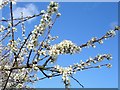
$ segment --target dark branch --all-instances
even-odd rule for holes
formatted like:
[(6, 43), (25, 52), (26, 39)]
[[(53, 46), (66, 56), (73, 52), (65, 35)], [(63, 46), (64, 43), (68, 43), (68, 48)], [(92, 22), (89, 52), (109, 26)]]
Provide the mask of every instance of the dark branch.
[(29, 68), (29, 63), (30, 57), (32, 53), (32, 51), (31, 49), (27, 60), (27, 65)]
[(76, 81), (83, 89), (84, 87), (77, 79), (72, 76), (69, 76)]
[(50, 56), (43, 65), (44, 68), (47, 64), (52, 58), (51, 56)]
[[(12, 2), (10, 2), (10, 8), (11, 20), (11, 24), (13, 28), (13, 13), (12, 6)], [(9, 78), (12, 72), (12, 70), (10, 70), (10, 74), (9, 72), (7, 79), (3, 88), (3, 90), (5, 90), (8, 82), (9, 80)], [(14, 32), (12, 27), (12, 41), (14, 41)], [(13, 68), (15, 65), (16, 62), (17, 64), (16, 59), (13, 64)], [(14, 54), (15, 56), (15, 53)]]
[(10, 2), (10, 9), (11, 19), (12, 31), (12, 41), (14, 41), (14, 37), (13, 24), (13, 13), (12, 6), (12, 2)]

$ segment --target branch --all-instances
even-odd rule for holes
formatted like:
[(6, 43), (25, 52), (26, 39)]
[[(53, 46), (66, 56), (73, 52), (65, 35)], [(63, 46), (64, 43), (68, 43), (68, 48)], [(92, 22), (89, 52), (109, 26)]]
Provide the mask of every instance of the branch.
[(48, 76), (41, 68), (40, 70), (43, 74), (44, 75), (48, 78), (52, 77), (50, 76)]
[(72, 76), (69, 76), (76, 81), (83, 89), (84, 87), (77, 79)]
[[(40, 14), (36, 14), (34, 15), (21, 18), (14, 18), (13, 20), (20, 20), (22, 19), (27, 20), (25, 19), (29, 20), (35, 17), (37, 17), (43, 15), (43, 13), (38, 13)], [(7, 22), (12, 20), (8, 20), (7, 20), (4, 19), (0, 20), (0, 22), (4, 21)]]
[(12, 70), (10, 70), (10, 72), (8, 76), (4, 86), (3, 89), (4, 90), (6, 89), (7, 84), (9, 80), (10, 75), (12, 74)]
[[(105, 38), (109, 38), (115, 36), (111, 34), (113, 33), (108, 34), (108, 31), (105, 35), (98, 39), (95, 38), (92, 42), (91, 44), (95, 45), (94, 44), (94, 43), (99, 42), (102, 40), (107, 39)], [(79, 46), (81, 48), (88, 46), (88, 44), (89, 40), (88, 42)], [(120, 29), (119, 25), (118, 27), (116, 26), (113, 31), (116, 32), (114, 31), (119, 31)]]
[(31, 49), (27, 60), (27, 65), (29, 68), (29, 61), (32, 51)]
[(43, 65), (44, 68), (47, 64), (52, 58), (51, 56), (50, 56)]
[[(50, 76), (53, 77), (54, 77), (62, 75), (60, 74), (56, 74), (54, 75)], [(39, 78), (39, 80), (42, 80), (47, 78), (49, 77), (44, 76), (46, 77)], [(36, 81), (36, 80), (35, 79), (35, 81)]]
[(10, 2), (10, 9), (11, 19), (12, 31), (12, 41), (14, 41), (14, 37), (13, 24), (13, 13), (12, 6), (12, 2)]
[(26, 43), (32, 33), (31, 31), (28, 36), (25, 40), (21, 47), (20, 48), (19, 52), (18, 53), (17, 55), (18, 57), (22, 49)]
[[(1, 69), (0, 70), (10, 71), (13, 70), (17, 69), (16, 70), (18, 69), (29, 68), (33, 68), (33, 64), (29, 64), (29, 67), (26, 65), (17, 66), (9, 68), (4, 68), (4, 67)], [(46, 68), (40, 65), (36, 66), (40, 69), (44, 70), (48, 70), (50, 68)]]
[(1, 42), (9, 35), (11, 31), (9, 31), (9, 33), (8, 31), (0, 41)]
[[(13, 15), (12, 4), (12, 0), (10, 3), (10, 8), (11, 20), (11, 24), (13, 28)], [(8, 76), (4, 87), (3, 86), (3, 90), (5, 90), (8, 82), (9, 80), (9, 78), (12, 72), (12, 70), (10, 70), (10, 72)], [(12, 27), (12, 41), (14, 41), (14, 32)], [(17, 64), (16, 58), (15, 61), (13, 65), (14, 68), (15, 64), (16, 62)], [(14, 54), (15, 56), (15, 53)]]
[(107, 64), (104, 64), (100, 65), (94, 66), (82, 68), (82, 70), (92, 69), (94, 68), (98, 68), (109, 65)]
[[(7, 51), (7, 52), (4, 53), (1, 57), (3, 58), (1, 60), (2, 60), (9, 55), (8, 53), (10, 52), (10, 50)], [(8, 55), (7, 54), (8, 54)], [(7, 55), (7, 56), (6, 56)]]

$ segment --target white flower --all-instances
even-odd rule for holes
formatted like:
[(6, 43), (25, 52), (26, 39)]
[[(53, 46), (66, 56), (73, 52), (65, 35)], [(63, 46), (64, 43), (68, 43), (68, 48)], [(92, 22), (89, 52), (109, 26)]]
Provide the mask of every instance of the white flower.
[(109, 63), (108, 65), (107, 63), (107, 67), (110, 68), (113, 66)]
[(98, 40), (99, 44), (103, 44), (103, 40), (99, 40), (99, 42)]
[(3, 1), (1, 5), (0, 3), (0, 9), (1, 9), (6, 6), (9, 2), (9, 0), (5, 0), (7, 1)]
[(0, 32), (3, 32), (5, 28), (3, 25), (0, 25)]
[(113, 30), (111, 30), (107, 32), (107, 35), (111, 35), (111, 37), (114, 37), (116, 34), (117, 33)]
[(45, 10), (41, 10), (41, 14), (45, 14), (47, 12)]
[(57, 17), (60, 17), (61, 15), (61, 13), (57, 13)]
[(37, 66), (37, 64), (33, 64), (33, 69), (36, 71), (40, 70), (39, 69)]
[(66, 54), (73, 54), (81, 51), (81, 48), (75, 45), (75, 44), (68, 40), (65, 40), (63, 41), (58, 44), (56, 44), (52, 46), (50, 52), (49, 50), (49, 55), (53, 55)]
[(98, 64), (97, 68), (101, 68), (100, 64), (99, 66)]
[(14, 27), (12, 28), (14, 32), (17, 31), (17, 28)]

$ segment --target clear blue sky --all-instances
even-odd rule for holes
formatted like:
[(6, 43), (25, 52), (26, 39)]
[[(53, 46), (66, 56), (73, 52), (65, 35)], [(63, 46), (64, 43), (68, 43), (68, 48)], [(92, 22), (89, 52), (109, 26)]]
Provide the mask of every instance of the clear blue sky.
[[(59, 35), (59, 39), (54, 43), (58, 43), (65, 39), (70, 40), (77, 44), (78, 45), (82, 45), (80, 44), (85, 43), (90, 39), (95, 36), (100, 37), (104, 35), (107, 31), (113, 28), (113, 26), (117, 24), (118, 20), (118, 4), (114, 2), (114, 3), (105, 2), (107, 3), (97, 2), (99, 3), (91, 2), (78, 2), (74, 3), (66, 2), (61, 2), (60, 5), (59, 11), (62, 15), (61, 16), (56, 22), (54, 26), (52, 31), (52, 35)], [(113, 60), (109, 62), (106, 60), (98, 64), (110, 63), (114, 66), (113, 67), (109, 69), (105, 67), (103, 67), (100, 69), (92, 69), (84, 71), (79, 72), (74, 75), (85, 87), (86, 88), (117, 88), (118, 86), (118, 34), (116, 37), (112, 38), (109, 40), (104, 41), (104, 44), (100, 45), (96, 43), (97, 47), (95, 49), (91, 47), (92, 48), (86, 49), (82, 49), (82, 51), (80, 54), (70, 55), (60, 55), (56, 63), (54, 65), (59, 64), (63, 66), (68, 66), (78, 62), (81, 60), (85, 61), (85, 60), (89, 58), (89, 56), (94, 57), (98, 54), (101, 54), (108, 53), (112, 54)], [(63, 84), (60, 76), (55, 78), (42, 80), (34, 84), (33, 87), (46, 88), (60, 88), (65, 86)], [(33, 24), (39, 24), (39, 18), (31, 21), (26, 24), (27, 30), (28, 32), (34, 28)], [(45, 9), (46, 11), (46, 5), (47, 7), (48, 3), (38, 2), (40, 3), (31, 3), (33, 4), (40, 10)], [(76, 82), (71, 79), (71, 88), (80, 87)], [(25, 7), (26, 4), (31, 4), (29, 3), (18, 3), (15, 7), (14, 9), (18, 7)], [(3, 15), (6, 15), (5, 12), (3, 12)]]

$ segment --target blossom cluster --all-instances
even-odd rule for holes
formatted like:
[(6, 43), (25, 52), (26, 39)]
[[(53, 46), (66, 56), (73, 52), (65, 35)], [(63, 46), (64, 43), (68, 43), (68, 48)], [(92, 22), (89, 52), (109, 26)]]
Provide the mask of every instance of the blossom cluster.
[(109, 30), (102, 38), (98, 39), (96, 38), (98, 37), (94, 37), (86, 43), (87, 45), (86, 44), (87, 47), (92, 46), (94, 49), (96, 47), (95, 42), (98, 42), (99, 44), (103, 44), (103, 39), (108, 39), (106, 38), (114, 37), (116, 34), (115, 30), (120, 30), (119, 27), (115, 27), (117, 28), (114, 30)]
[[(11, 75), (9, 79), (7, 88), (11, 88), (11, 86), (13, 86), (17, 88), (22, 88), (26, 86), (24, 86), (25, 82), (29, 81), (30, 79), (28, 75), (25, 73), (29, 73), (28, 72), (25, 68), (21, 69), (16, 71), (16, 69)], [(7, 75), (8, 72), (6, 72), (6, 77), (8, 77), (8, 73)], [(12, 82), (11, 83), (11, 81), (12, 81)], [(24, 82), (24, 83), (23, 84), (23, 82)], [(4, 85), (4, 84), (3, 83), (3, 85)]]
[(49, 50), (49, 55), (51, 56), (55, 56), (61, 54), (72, 54), (77, 53), (81, 51), (81, 48), (72, 42), (73, 41), (68, 40), (64, 40), (58, 44), (53, 45), (51, 48), (51, 50)]
[(66, 67), (65, 68), (61, 67), (58, 65), (57, 65), (54, 67), (56, 71), (57, 70), (61, 75), (62, 73), (62, 79), (64, 83), (67, 83), (67, 85), (70, 85), (70, 81), (69, 76), (73, 73), (73, 69), (72, 66)]
[(0, 9), (1, 9), (6, 6), (9, 2), (13, 2), (11, 3), (16, 4), (16, 0), (4, 0), (6, 1), (2, 1), (2, 3), (0, 5)]
[(109, 30), (111, 31), (108, 31), (106, 35), (110, 36), (109, 35), (112, 37), (114, 37), (116, 34), (117, 33), (113, 30)]
[(28, 46), (29, 49), (31, 49), (37, 46), (38, 44), (38, 36), (42, 36), (40, 35), (44, 34), (44, 32), (48, 26), (51, 26), (52, 22), (52, 15), (56, 13), (56, 14), (60, 14), (58, 12), (58, 3), (54, 2), (51, 2), (49, 5), (47, 10), (46, 11), (42, 10), (41, 13), (42, 15), (43, 13), (41, 20), (40, 19), (40, 24), (39, 25), (35, 25), (35, 28), (32, 32), (32, 34), (30, 38), (30, 42)]
[[(80, 63), (74, 64), (73, 66), (71, 65), (68, 67), (62, 67), (58, 65), (54, 66), (55, 71), (60, 72), (58, 73), (62, 74), (62, 78), (63, 82), (68, 83), (66, 84), (70, 85), (70, 81), (69, 76), (73, 76), (71, 75), (74, 74), (78, 71), (83, 70), (90, 67), (91, 65), (91, 63), (97, 64), (96, 63), (101, 61), (105, 59), (106, 57), (107, 60), (111, 60), (112, 58), (110, 54), (104, 54), (102, 55), (98, 55), (94, 58), (90, 58), (85, 62), (84, 63), (81, 59)], [(105, 66), (107, 66), (109, 68), (113, 65), (109, 64), (105, 64)], [(102, 66), (100, 65), (99, 65), (95, 68), (99, 68)]]
[(7, 0), (1, 3), (3, 4), (0, 5), (0, 9), (1, 9), (6, 6), (9, 2), (9, 0)]
[[(87, 42), (87, 45), (88, 47), (91, 46), (95, 48), (96, 47), (94, 43), (94, 41), (98, 40), (96, 39), (98, 38), (94, 37), (92, 39)], [(102, 42), (102, 41), (101, 40), (101, 42)]]
[[(22, 37), (25, 38), (25, 26), (23, 21), (21, 25), (22, 31)], [(21, 19), (24, 20), (23, 17), (24, 19), (23, 15), (23, 12), (21, 12)]]
[[(9, 80), (7, 84), (7, 88), (15, 87), (18, 88), (22, 88), (26, 87), (25, 83), (29, 82), (33, 83), (35, 78), (35, 81), (39, 80), (37, 78), (39, 77), (35, 76), (35, 73), (34, 76), (29, 75), (28, 73), (32, 72), (32, 70), (31, 69), (27, 69), (23, 68), (21, 69), (14, 70), (14, 73), (13, 71), (9, 78)], [(3, 81), (7, 79), (8, 75), (9, 75), (9, 71), (7, 70), (11, 69), (10, 63), (9, 65), (1, 66), (0, 67), (0, 72), (2, 69), (2, 75)], [(5, 83), (3, 82), (2, 83), (2, 87), (3, 87)], [(4, 74), (3, 72), (4, 70)]]
[(18, 51), (17, 42), (14, 40), (15, 41), (11, 40), (10, 41), (8, 44), (8, 46), (12, 52), (17, 52)]

